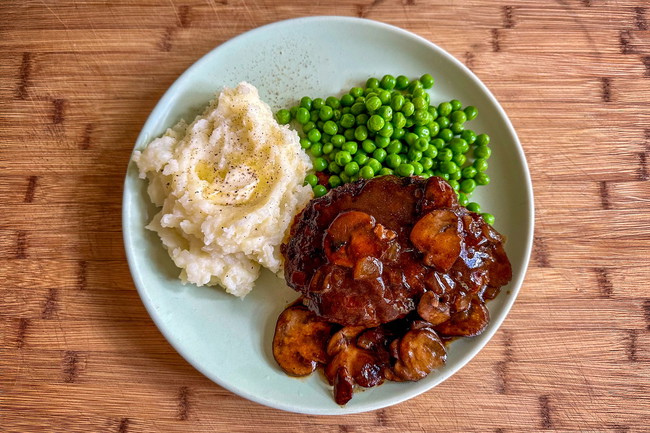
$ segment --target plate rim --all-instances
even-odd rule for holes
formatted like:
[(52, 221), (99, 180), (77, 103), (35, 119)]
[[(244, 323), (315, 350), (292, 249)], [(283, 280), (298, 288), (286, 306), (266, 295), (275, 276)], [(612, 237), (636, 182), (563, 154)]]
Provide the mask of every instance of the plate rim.
[[(340, 415), (367, 412), (398, 404), (415, 397), (439, 385), (452, 376), (471, 361), (485, 346), (498, 330), (509, 313), (521, 289), (528, 270), (533, 245), (535, 220), (533, 187), (529, 168), (522, 145), (508, 115), (497, 99), (482, 81), (470, 69), (444, 49), (427, 39), (415, 33), (393, 25), (371, 19), (331, 15), (320, 15), (287, 19), (266, 24), (246, 31), (214, 47), (189, 66), (169, 87), (160, 98), (144, 123), (137, 138), (127, 165), (123, 187), (122, 210), (122, 223), (123, 241), (130, 273), (139, 295), (149, 316), (166, 340), (182, 358), (198, 371), (209, 379), (230, 392), (254, 402), (270, 407), (290, 412), (315, 415)], [(529, 223), (528, 231), (524, 244), (524, 255), (522, 259), (522, 270), (517, 279), (510, 282), (510, 294), (503, 304), (502, 312), (498, 318), (491, 319), (490, 326), (475, 345), (438, 381), (427, 387), (414, 388), (378, 403), (370, 403), (352, 408), (336, 406), (319, 410), (309, 410), (249, 392), (208, 371), (188, 353), (180, 347), (179, 343), (154, 306), (154, 301), (148, 296), (142, 276), (138, 269), (132, 235), (127, 223), (132, 220), (132, 209), (128, 204), (130, 173), (134, 168), (132, 158), (133, 152), (152, 139), (148, 132), (161, 116), (165, 116), (171, 108), (177, 90), (194, 70), (198, 69), (220, 50), (245, 38), (253, 38), (259, 33), (267, 32), (275, 27), (288, 26), (309, 21), (320, 22), (342, 22), (373, 27), (379, 30), (396, 33), (422, 43), (462, 70), (481, 90), (495, 107), (499, 115), (504, 121), (507, 131), (515, 145), (518, 159), (522, 162), (528, 204), (526, 211)]]

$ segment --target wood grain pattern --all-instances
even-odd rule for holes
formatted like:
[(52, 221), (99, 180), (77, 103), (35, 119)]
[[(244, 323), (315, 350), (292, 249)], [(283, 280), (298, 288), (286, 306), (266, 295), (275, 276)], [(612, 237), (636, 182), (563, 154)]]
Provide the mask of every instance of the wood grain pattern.
[[(11, 432), (271, 431), (366, 432), (466, 431), (489, 432), (546, 431), (648, 432), (650, 415), (650, 49), (650, 4), (640, 0), (552, 0), (469, 0), (462, 2), (411, 0), (348, 0), (337, 2), (247, 0), (121, 1), (9, 1), (0, 3), (0, 251), (0, 430)], [(277, 20), (323, 13), (364, 17), (398, 25), (436, 43), (464, 62), (484, 81), (507, 110), (525, 148), (534, 184), (536, 204), (535, 251), (519, 298), (499, 333), (469, 365), (438, 387), (410, 401), (378, 411), (351, 416), (325, 417), (289, 414), (255, 404), (222, 389), (193, 369), (172, 349), (152, 323), (135, 290), (125, 261), (120, 228), (122, 181), (135, 138), (154, 105), (177, 76), (207, 51), (242, 32)]]

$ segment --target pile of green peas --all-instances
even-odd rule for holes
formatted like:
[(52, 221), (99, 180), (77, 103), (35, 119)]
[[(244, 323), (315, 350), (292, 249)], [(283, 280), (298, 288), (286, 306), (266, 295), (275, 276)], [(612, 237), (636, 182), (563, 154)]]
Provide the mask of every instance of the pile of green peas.
[(326, 195), (328, 188), (335, 188), (343, 184), (382, 175), (415, 176), (423, 177), (438, 176), (446, 179), (457, 193), (459, 204), (473, 212), (480, 213), (488, 224), (494, 224), (494, 216), (488, 213), (481, 213), (480, 205), (469, 200), (476, 188), (489, 183), (490, 179), (486, 172), (491, 154), (490, 137), (483, 133), (479, 134), (465, 127), (465, 123), (477, 117), (479, 111), (473, 106), (464, 106), (456, 99), (432, 105), (427, 90), (433, 86), (434, 78), (429, 74), (412, 80), (405, 76), (384, 75), (381, 79), (370, 77), (364, 87), (355, 87), (340, 97), (314, 98), (302, 97), (298, 105), (277, 111), (276, 118), (280, 124), (288, 124), (294, 121), (299, 127), (301, 147), (311, 155), (315, 172), (322, 175), (308, 174), (304, 183), (312, 185), (315, 197)]

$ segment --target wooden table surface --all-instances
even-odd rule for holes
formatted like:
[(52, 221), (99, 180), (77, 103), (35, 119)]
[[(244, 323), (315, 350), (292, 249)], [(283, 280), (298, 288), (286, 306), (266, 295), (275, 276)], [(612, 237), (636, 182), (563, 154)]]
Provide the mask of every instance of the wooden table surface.
[[(88, 432), (190, 431), (259, 432), (274, 431), (357, 432), (454, 431), (500, 432), (521, 431), (650, 432), (650, 4), (640, 0), (468, 0), (464, 1), (352, 0), (342, 2), (225, 0), (66, 2), (4, 0), (0, 10), (0, 430), (14, 432), (45, 431)], [(448, 381), (411, 401), (370, 413), (329, 417), (290, 414), (247, 401), (214, 384), (183, 360), (162, 337), (143, 307), (130, 276), (123, 249), (120, 214), (123, 176), (138, 132), (159, 98), (179, 74), (210, 49), (252, 28), (283, 19), (324, 14), (359, 16), (397, 25), (433, 41), (470, 67), (500, 100), (515, 126), (527, 155), (535, 190), (536, 224), (533, 257), (519, 298), (501, 329), (479, 355)]]

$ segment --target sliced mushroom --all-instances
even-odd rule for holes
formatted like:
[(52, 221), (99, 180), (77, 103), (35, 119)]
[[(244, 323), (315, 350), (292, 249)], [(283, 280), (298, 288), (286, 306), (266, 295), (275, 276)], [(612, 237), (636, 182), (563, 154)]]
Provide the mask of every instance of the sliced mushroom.
[(485, 329), (489, 322), (489, 312), (482, 301), (475, 297), (471, 301), (470, 305), (465, 311), (454, 313), (448, 321), (436, 326), (435, 329), (439, 334), (447, 336), (464, 336), (469, 337), (481, 334)]
[[(359, 327), (346, 327), (337, 332), (330, 340), (328, 347), (328, 353), (332, 358), (327, 364), (324, 372), (330, 384), (334, 385), (334, 392), (337, 403), (342, 404), (347, 403), (348, 388), (350, 383), (359, 385), (363, 387), (372, 387), (381, 383), (384, 379), (381, 364), (376, 357), (373, 352), (357, 347), (353, 340), (365, 328)], [(338, 400), (345, 401), (342, 403)]]
[(427, 182), (424, 193), (421, 210), (422, 214), (429, 212), (434, 209), (441, 208), (447, 208), (455, 206), (457, 203), (456, 193), (450, 185), (440, 177), (430, 177)]
[(436, 293), (430, 291), (423, 294), (417, 306), (417, 311), (420, 316), (421, 317), (432, 325), (437, 325), (450, 319), (450, 311), (449, 307), (446, 303), (440, 302), (439, 297)]
[(410, 234), (410, 240), (420, 252), (424, 254), (424, 264), (431, 266), (442, 272), (447, 272), (451, 267), (459, 256), (461, 251), (461, 240), (459, 222), (457, 215), (453, 211), (442, 209), (438, 209), (430, 212), (422, 217), (415, 225)]
[(331, 263), (351, 268), (359, 258), (367, 256), (380, 257), (381, 249), (378, 244), (379, 240), (373, 230), (376, 226), (375, 219), (367, 213), (356, 211), (349, 211), (340, 214), (334, 219), (328, 229), (324, 240), (325, 252), (327, 257)]
[(293, 305), (283, 311), (278, 319), (273, 340), (273, 354), (280, 367), (288, 374), (294, 376), (305, 376), (313, 372), (319, 363), (326, 363), (328, 358), (325, 349), (331, 334), (333, 325), (318, 318), (319, 317), (302, 305)]
[(433, 329), (428, 326), (413, 326), (402, 338), (394, 341), (391, 345), (392, 351), (396, 358), (395, 364), (393, 365), (390, 376), (387, 373), (387, 378), (393, 380), (417, 381), (425, 377), (435, 369), (441, 366), (445, 363), (447, 354), (445, 347), (441, 340)]

